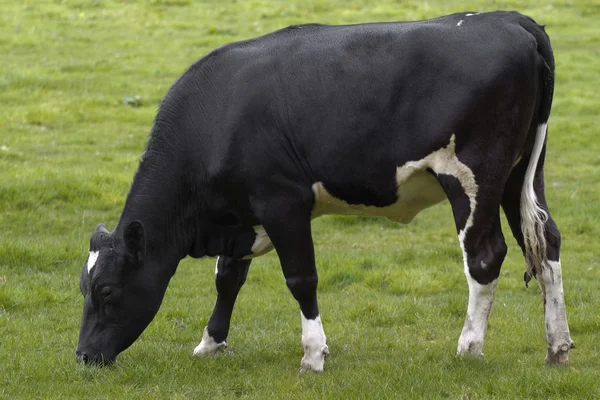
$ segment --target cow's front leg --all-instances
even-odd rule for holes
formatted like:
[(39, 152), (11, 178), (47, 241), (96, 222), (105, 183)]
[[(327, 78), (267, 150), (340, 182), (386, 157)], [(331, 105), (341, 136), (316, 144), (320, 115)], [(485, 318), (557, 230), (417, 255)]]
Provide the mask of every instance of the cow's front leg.
[(309, 370), (318, 371), (323, 371), (325, 357), (329, 352), (319, 313), (317, 298), (317, 286), (318, 280), (315, 262), (310, 222), (310, 211), (304, 204), (294, 207), (287, 204), (276, 208), (276, 213), (271, 214), (263, 224), (274, 245), (279, 257), (287, 286), (300, 306), (302, 325), (302, 343), (304, 350), (304, 355), (301, 361), (301, 372)]
[(218, 295), (214, 310), (204, 331), (201, 342), (194, 350), (194, 355), (211, 355), (215, 353), (220, 349), (226, 347), (226, 339), (228, 335), (233, 308), (238, 294), (246, 279), (251, 260), (237, 260), (229, 257), (221, 256), (217, 260), (215, 271), (215, 281)]

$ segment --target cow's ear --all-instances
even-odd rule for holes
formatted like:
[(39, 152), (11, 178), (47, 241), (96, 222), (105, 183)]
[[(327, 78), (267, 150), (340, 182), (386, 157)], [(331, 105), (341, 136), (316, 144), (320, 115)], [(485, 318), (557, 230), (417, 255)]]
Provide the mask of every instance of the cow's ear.
[(104, 224), (98, 224), (95, 230), (95, 234), (104, 233), (104, 234), (108, 234), (109, 233), (107, 229)]
[(124, 239), (126, 247), (128, 251), (131, 255), (135, 257), (135, 261), (139, 262), (143, 259), (146, 249), (146, 241), (143, 224), (139, 220), (134, 220), (129, 223), (124, 233)]
[(90, 239), (90, 251), (98, 251), (102, 246), (104, 240), (110, 234), (106, 228), (103, 224), (99, 224), (96, 228)]

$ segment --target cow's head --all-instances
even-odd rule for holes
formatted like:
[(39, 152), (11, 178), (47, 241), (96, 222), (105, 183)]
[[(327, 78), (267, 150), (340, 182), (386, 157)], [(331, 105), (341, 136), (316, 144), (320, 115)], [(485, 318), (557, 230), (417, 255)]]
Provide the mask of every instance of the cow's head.
[(146, 237), (142, 223), (138, 221), (131, 221), (122, 233), (109, 233), (102, 224), (97, 227), (90, 240), (90, 252), (80, 276), (80, 287), (84, 300), (84, 306), (78, 346), (76, 353), (77, 358), (80, 362), (96, 364), (108, 364), (113, 362), (118, 354), (127, 348), (136, 340), (151, 321), (160, 307), (170, 276), (160, 272), (164, 268), (157, 268), (161, 260), (149, 260), (146, 247)]

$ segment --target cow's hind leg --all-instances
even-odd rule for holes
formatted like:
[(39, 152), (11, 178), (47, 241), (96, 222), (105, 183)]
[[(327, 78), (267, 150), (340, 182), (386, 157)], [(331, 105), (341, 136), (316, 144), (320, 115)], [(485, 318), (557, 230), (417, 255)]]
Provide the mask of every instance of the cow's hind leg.
[(464, 270), (469, 288), (469, 295), (466, 319), (458, 343), (457, 354), (461, 355), (466, 354), (478, 357), (483, 357), (483, 347), (484, 339), (496, 289), (501, 266), (507, 251), (506, 245), (500, 227), (499, 213), (489, 217), (487, 226), (482, 224), (475, 224), (467, 229), (463, 229), (459, 234), (459, 240), (463, 254)]
[(547, 353), (546, 362), (550, 364), (564, 365), (568, 364), (568, 351), (574, 347), (568, 327), (562, 282), (562, 276), (560, 260), (561, 235), (555, 223), (550, 214), (545, 197), (544, 188), (543, 172), (541, 166), (537, 170), (533, 184), (533, 188), (538, 205), (545, 214), (545, 220), (543, 228), (543, 246), (536, 246), (541, 250), (545, 247), (545, 256), (535, 258), (525, 244), (525, 237), (522, 230), (522, 194), (525, 171), (528, 160), (524, 159), (513, 171), (507, 183), (502, 202), (504, 211), (514, 236), (520, 246), (527, 261), (528, 269), (524, 277), (527, 283), (534, 275), (538, 281), (543, 296), (546, 326)]
[(323, 371), (325, 357), (329, 352), (320, 317), (317, 299), (317, 286), (318, 282), (311, 231), (311, 210), (307, 207), (305, 201), (299, 204), (296, 199), (290, 199), (271, 204), (260, 218), (267, 233), (271, 239), (279, 257), (287, 286), (298, 303), (301, 311), (302, 329), (302, 342), (304, 350), (300, 371)]
[[(501, 266), (506, 254), (507, 249), (501, 229), (499, 213), (502, 178), (487, 180), (476, 184), (475, 173), (455, 158), (457, 174), (451, 175), (437, 172), (437, 177), (447, 195), (452, 207), (464, 262), (464, 270), (469, 287), (468, 309), (463, 329), (458, 342), (457, 354), (482, 357), (484, 338), (493, 301)], [(486, 176), (485, 172), (480, 176)]]
[(217, 260), (215, 271), (215, 281), (218, 294), (216, 303), (212, 314), (206, 327), (205, 327), (201, 343), (194, 350), (194, 355), (210, 355), (215, 353), (220, 349), (226, 347), (226, 339), (228, 335), (233, 308), (238, 294), (246, 279), (251, 260), (239, 260), (224, 256), (220, 256)]

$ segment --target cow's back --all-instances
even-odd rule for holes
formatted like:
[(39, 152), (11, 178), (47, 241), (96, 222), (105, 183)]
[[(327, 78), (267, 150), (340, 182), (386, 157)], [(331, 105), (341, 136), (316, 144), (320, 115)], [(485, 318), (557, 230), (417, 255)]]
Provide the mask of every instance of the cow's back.
[(462, 13), (427, 21), (402, 23), (381, 23), (343, 26), (310, 25), (294, 26), (254, 39), (223, 46), (196, 63), (175, 85), (169, 98), (178, 103), (173, 109), (185, 120), (191, 148), (207, 176), (238, 184), (249, 192), (275, 174), (308, 186), (320, 181), (337, 197), (349, 202), (382, 207), (394, 203), (397, 197), (395, 170), (408, 162), (422, 159), (447, 145), (454, 133), (458, 150), (464, 139), (478, 128), (485, 129), (486, 120), (477, 121), (478, 110), (490, 106), (489, 99), (517, 99), (517, 87), (522, 91), (535, 90), (535, 41), (518, 23), (527, 17), (514, 13), (467, 14)]

